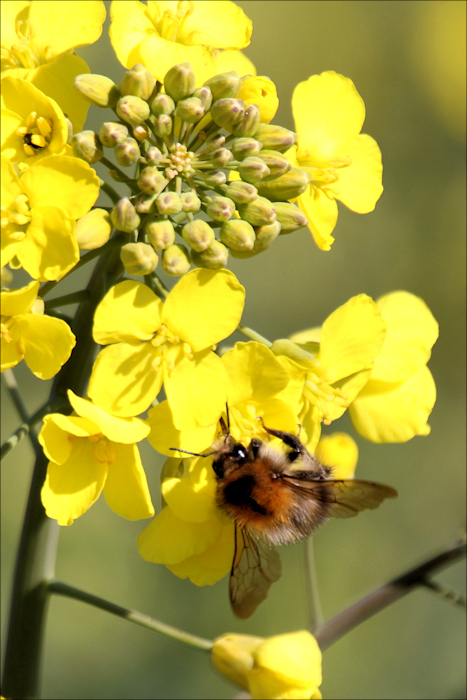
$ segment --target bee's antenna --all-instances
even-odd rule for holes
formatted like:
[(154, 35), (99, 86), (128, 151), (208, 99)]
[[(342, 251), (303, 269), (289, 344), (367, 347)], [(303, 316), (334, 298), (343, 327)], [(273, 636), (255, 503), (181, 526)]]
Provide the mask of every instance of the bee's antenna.
[(228, 402), (226, 402), (226, 407), (227, 425), (228, 431), (230, 434), (230, 418), (229, 411)]
[(182, 449), (176, 448), (172, 448), (171, 446), (170, 450), (181, 452), (194, 456), (201, 457), (207, 457), (211, 456), (217, 452), (215, 451), (204, 454), (190, 452)]
[(226, 407), (227, 425), (226, 424), (222, 416), (221, 416), (219, 420), (224, 437), (227, 438), (230, 434), (230, 418), (228, 406), (228, 403), (226, 403)]

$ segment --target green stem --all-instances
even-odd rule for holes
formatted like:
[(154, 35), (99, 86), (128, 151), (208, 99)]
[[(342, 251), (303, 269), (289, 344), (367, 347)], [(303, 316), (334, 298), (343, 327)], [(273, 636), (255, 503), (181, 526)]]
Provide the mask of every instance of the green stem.
[(94, 606), (134, 623), (165, 635), (189, 645), (205, 651), (210, 651), (213, 645), (212, 641), (183, 631), (154, 619), (149, 616), (133, 610), (127, 609), (109, 602), (106, 600), (66, 584), (59, 581), (50, 581), (48, 588), (49, 592), (78, 600)]
[[(104, 157), (99, 161), (104, 165), (111, 171), (115, 172), (118, 176), (117, 181), (124, 183), (131, 189), (134, 194), (138, 194), (139, 189), (134, 179), (130, 177), (116, 165)], [(121, 197), (118, 198), (121, 199)]]
[(260, 343), (265, 345), (270, 348), (273, 344), (271, 342), (259, 334), (257, 332), (242, 324), (239, 324), (237, 328), (239, 331), (252, 340)]
[(305, 566), (306, 584), (310, 617), (310, 630), (314, 633), (323, 626), (324, 620), (320, 600), (318, 582), (316, 571), (315, 558), (314, 554), (313, 539), (309, 538), (305, 543)]
[(146, 275), (144, 279), (146, 283), (156, 294), (160, 298), (164, 301), (168, 297), (169, 291), (162, 281), (154, 271), (151, 275)]
[(438, 595), (442, 599), (456, 606), (466, 609), (467, 607), (467, 603), (466, 598), (462, 596), (454, 590), (449, 587), (430, 580), (425, 580), (421, 582), (423, 586)]
[(45, 404), (16, 430), (5, 442), (1, 447), (0, 456), (0, 460), (4, 458), (25, 436), (29, 435), (32, 428), (43, 419), (44, 416), (52, 412), (63, 412), (69, 405), (67, 400), (65, 400), (61, 397), (55, 397), (55, 400), (50, 400)]
[(49, 300), (45, 304), (45, 312), (46, 314), (51, 310), (55, 308), (77, 303), (84, 301), (88, 301), (90, 297), (89, 291), (85, 290), (80, 290), (82, 291), (75, 292), (59, 297)]
[[(12, 401), (24, 425), (30, 420), (30, 416), (25, 405), (18, 386), (16, 380), (14, 373), (12, 369), (7, 369), (2, 374), (2, 380), (6, 386)], [(37, 435), (31, 430), (29, 432), (29, 437), (36, 456), (40, 453), (41, 448), (37, 439)]]
[(110, 198), (114, 205), (118, 203), (118, 201), (122, 198), (111, 185), (104, 181), (105, 180), (100, 179), (100, 189)]

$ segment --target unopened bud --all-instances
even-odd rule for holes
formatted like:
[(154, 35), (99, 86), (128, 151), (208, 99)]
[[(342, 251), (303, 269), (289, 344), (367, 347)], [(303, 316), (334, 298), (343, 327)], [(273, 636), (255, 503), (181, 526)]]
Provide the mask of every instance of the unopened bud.
[(151, 212), (156, 208), (155, 201), (158, 195), (148, 195), (141, 192), (137, 196), (134, 200), (134, 204), (136, 211), (140, 214), (146, 214)]
[(256, 137), (260, 123), (261, 115), (258, 105), (253, 104), (246, 107), (243, 119), (233, 127), (232, 132), (235, 136), (244, 137)]
[(236, 139), (230, 144), (230, 148), (236, 159), (241, 161), (250, 156), (255, 156), (259, 154), (263, 146), (262, 143), (253, 138), (241, 137)]
[(193, 96), (199, 98), (205, 107), (205, 111), (209, 111), (213, 101), (212, 91), (208, 86), (204, 86), (195, 90), (195, 91)]
[(276, 221), (276, 213), (273, 204), (267, 199), (259, 195), (256, 199), (249, 203), (244, 205), (238, 205), (238, 210), (241, 218), (255, 226), (260, 226), (273, 223)]
[(226, 139), (224, 135), (220, 133), (215, 133), (211, 135), (206, 139), (206, 146), (211, 150), (216, 150), (224, 145)]
[(222, 168), (226, 166), (230, 162), (234, 159), (232, 152), (228, 149), (224, 148), (219, 148), (212, 153), (211, 157), (211, 161), (214, 166)]
[(209, 87), (212, 93), (213, 101), (225, 98), (236, 98), (242, 85), (242, 80), (236, 71), (231, 71), (214, 76), (206, 81), (203, 85)]
[(94, 74), (84, 74), (76, 76), (74, 83), (74, 87), (87, 101), (96, 106), (103, 108), (107, 107), (113, 109), (116, 105), (120, 95), (118, 88), (113, 81), (105, 76)]
[(141, 156), (141, 154), (138, 143), (134, 138), (128, 137), (116, 145), (114, 153), (118, 164), (124, 167), (129, 167), (138, 161)]
[(93, 250), (102, 247), (110, 238), (112, 228), (111, 219), (109, 213), (103, 209), (97, 208), (91, 210), (76, 222), (75, 237), (78, 245), (81, 250)]
[(205, 115), (205, 108), (202, 102), (198, 97), (193, 96), (177, 102), (176, 114), (184, 121), (188, 123), (196, 123)]
[(255, 228), (255, 242), (252, 250), (245, 252), (236, 251), (232, 250), (232, 256), (236, 258), (241, 258), (243, 259), (255, 256), (267, 249), (274, 241), (278, 236), (281, 230), (281, 226), (279, 222), (274, 222), (274, 223), (261, 226)]
[(190, 64), (185, 62), (174, 66), (169, 70), (165, 76), (164, 81), (165, 92), (176, 102), (192, 95), (196, 88), (196, 79), (195, 74)]
[(134, 67), (126, 72), (123, 77), (120, 84), (120, 92), (121, 96), (132, 95), (140, 98), (145, 101), (149, 99), (154, 89), (155, 84), (155, 80), (152, 74), (146, 68), (143, 64), (137, 63)]
[(230, 198), (216, 195), (212, 199), (207, 206), (206, 212), (214, 221), (223, 222), (228, 221), (232, 216), (235, 210), (235, 203)]
[(214, 231), (206, 222), (200, 219), (197, 219), (184, 225), (182, 231), (182, 238), (189, 244), (191, 248), (197, 252), (201, 252), (207, 249), (211, 245), (215, 238)]
[(155, 147), (156, 146), (152, 146), (146, 151), (145, 158), (148, 164), (155, 166), (159, 164), (163, 157), (163, 155), (159, 148)]
[(272, 180), (289, 171), (292, 167), (285, 155), (275, 150), (267, 150), (263, 149), (259, 154), (259, 156), (268, 166), (271, 172), (270, 176), (268, 176), (268, 180)]
[(144, 230), (150, 243), (155, 250), (163, 250), (174, 244), (175, 240), (175, 231), (172, 222), (168, 219), (153, 219), (144, 225)]
[(206, 185), (214, 187), (222, 185), (226, 183), (227, 179), (226, 174), (222, 171), (214, 171), (207, 173), (204, 177), (204, 181)]
[(99, 139), (103, 146), (109, 148), (113, 148), (127, 137), (129, 132), (127, 127), (125, 125), (115, 122), (107, 122), (102, 125), (99, 134)]
[(228, 185), (224, 188), (225, 194), (237, 204), (245, 204), (256, 199), (258, 192), (257, 188), (252, 184), (238, 180), (228, 182)]
[(116, 229), (128, 233), (130, 233), (137, 229), (141, 220), (129, 198), (122, 198), (113, 209), (111, 213), (111, 220)]
[(273, 180), (266, 182), (257, 183), (258, 193), (262, 196), (266, 197), (272, 201), (285, 201), (294, 199), (307, 190), (311, 177), (308, 173), (298, 168), (292, 168), (288, 172)]
[(150, 131), (149, 130), (148, 126), (145, 124), (140, 124), (140, 125), (133, 127), (132, 132), (134, 137), (137, 141), (141, 142), (149, 138)]
[(249, 156), (238, 165), (238, 171), (242, 180), (256, 185), (270, 174), (270, 170), (264, 161), (260, 158), (256, 156)]
[(294, 204), (287, 202), (277, 202), (274, 206), (276, 210), (277, 221), (281, 222), (281, 235), (290, 233), (308, 225), (308, 220), (304, 213)]
[(141, 171), (137, 181), (138, 187), (145, 193), (151, 195), (156, 194), (160, 194), (168, 183), (168, 181), (156, 167), (152, 166), (148, 166)]
[(157, 136), (162, 137), (170, 135), (172, 131), (172, 117), (163, 114), (158, 116), (156, 121), (154, 125), (154, 131)]
[(189, 192), (184, 192), (180, 195), (182, 203), (182, 211), (194, 213), (198, 212), (201, 208), (201, 201), (194, 190)]
[(150, 113), (149, 105), (145, 101), (138, 97), (131, 95), (126, 95), (118, 100), (116, 108), (116, 112), (121, 119), (132, 126), (137, 126), (147, 119), (149, 117)]
[(92, 131), (88, 130), (77, 133), (71, 138), (71, 144), (74, 156), (82, 159), (91, 165), (97, 162), (103, 158), (104, 154), (102, 146), (96, 133)]
[(265, 76), (256, 76), (252, 77), (248, 77), (243, 80), (241, 89), (238, 97), (245, 102), (246, 107), (252, 104), (257, 105), (260, 110), (262, 123), (269, 123), (274, 117), (277, 111), (279, 105), (279, 101), (277, 97), (277, 92), (275, 84)]
[(150, 103), (150, 109), (152, 113), (156, 116), (160, 116), (162, 114), (171, 115), (175, 108), (175, 104), (171, 97), (163, 93), (158, 93)]
[(211, 110), (211, 114), (212, 118), (217, 125), (230, 131), (233, 126), (243, 119), (244, 113), (244, 106), (243, 101), (232, 98), (227, 98), (223, 99), (220, 99), (213, 103)]
[(229, 252), (225, 245), (215, 239), (210, 246), (203, 252), (199, 253), (192, 251), (191, 256), (193, 264), (201, 268), (213, 269), (216, 270), (225, 268), (228, 262)]
[(185, 274), (190, 269), (191, 264), (188, 250), (185, 245), (175, 244), (163, 251), (162, 256), (161, 263), (164, 270), (168, 275), (175, 276), (180, 276)]
[(283, 127), (269, 124), (261, 124), (256, 132), (255, 137), (256, 138), (263, 143), (263, 148), (275, 150), (282, 152), (282, 153), (288, 150), (297, 140), (297, 134)]
[(156, 269), (159, 259), (153, 247), (145, 243), (138, 242), (125, 244), (120, 251), (120, 257), (127, 273), (134, 276), (142, 276), (150, 274)]
[(156, 203), (159, 213), (163, 215), (169, 215), (178, 214), (182, 209), (182, 201), (180, 195), (174, 192), (166, 191), (159, 195), (156, 200)]
[(237, 219), (231, 219), (224, 223), (220, 231), (220, 237), (222, 242), (230, 249), (238, 251), (249, 251), (253, 249), (255, 238), (255, 232), (252, 226), (248, 222)]

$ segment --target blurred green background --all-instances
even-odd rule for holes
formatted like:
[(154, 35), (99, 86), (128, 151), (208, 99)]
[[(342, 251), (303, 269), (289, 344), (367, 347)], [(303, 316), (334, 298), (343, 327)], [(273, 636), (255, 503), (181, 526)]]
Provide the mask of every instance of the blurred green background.
[[(440, 324), (440, 337), (429, 365), (438, 386), (438, 399), (431, 418), (432, 434), (401, 445), (373, 445), (357, 437), (360, 453), (357, 476), (388, 483), (399, 490), (399, 499), (354, 520), (331, 522), (314, 537), (321, 598), (327, 619), (378, 586), (450, 544), (465, 526), (465, 130), (465, 2), (281, 2), (238, 2), (253, 22), (252, 44), (245, 51), (261, 75), (267, 75), (276, 83), (281, 104), (274, 122), (293, 129), (290, 102), (294, 86), (315, 73), (332, 69), (351, 78), (366, 103), (367, 117), (363, 131), (376, 139), (383, 153), (385, 191), (374, 213), (360, 217), (341, 206), (332, 252), (318, 251), (307, 229), (279, 238), (268, 252), (250, 260), (232, 261), (231, 268), (248, 290), (244, 322), (270, 339), (283, 337), (304, 328), (321, 324), (328, 314), (355, 294), (366, 293), (374, 298), (400, 288), (423, 297)], [(227, 631), (269, 635), (305, 628), (308, 620), (302, 546), (280, 549), (285, 571), (257, 612), (249, 621), (238, 621), (229, 610), (226, 578), (213, 587), (200, 588), (140, 559), (135, 540), (147, 522), (127, 522), (113, 513), (102, 499), (71, 527), (61, 529), (57, 568), (58, 579), (202, 636), (215, 637)], [(232, 698), (237, 691), (213, 670), (205, 654), (77, 602), (55, 597), (50, 606), (45, 653), (43, 698)], [(465, 698), (465, 614), (421, 589), (369, 620), (331, 647), (324, 655), (322, 693), (325, 698)], [(13, 566), (32, 467), (32, 451), (25, 439), (5, 460), (2, 470), (2, 612), (4, 639)], [(107, 35), (108, 22), (99, 44), (78, 50), (93, 72), (107, 74), (119, 83), (123, 70), (114, 57)], [(23, 362), (16, 373), (31, 413), (44, 401), (49, 388), (30, 374)], [(160, 461), (150, 447), (143, 447), (143, 460), (157, 507)], [(462, 591), (465, 581), (463, 562), (436, 577), (440, 581)], [(4, 395), (4, 439), (20, 423), (8, 397)], [(107, 115), (91, 107), (89, 128), (96, 128)], [(331, 428), (354, 432), (345, 417)], [(64, 293), (81, 287), (74, 277)]]

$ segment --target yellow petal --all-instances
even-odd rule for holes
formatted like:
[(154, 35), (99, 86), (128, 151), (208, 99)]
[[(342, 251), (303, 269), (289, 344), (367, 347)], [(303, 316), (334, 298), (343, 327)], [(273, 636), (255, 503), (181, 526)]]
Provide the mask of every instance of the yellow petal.
[(162, 495), (175, 516), (183, 520), (197, 523), (217, 519), (217, 509), (215, 503), (216, 483), (211, 465), (211, 459), (197, 458), (197, 462), (204, 461), (203, 469), (204, 473), (210, 472), (210, 478), (206, 478), (197, 483), (190, 478), (185, 476), (181, 478), (174, 477), (164, 480), (162, 487)]
[(76, 47), (94, 43), (101, 36), (103, 23), (106, 16), (104, 3), (99, 0), (60, 0), (59, 12), (54, 0), (43, 0), (39, 2), (31, 3), (29, 18), (34, 29), (35, 43), (44, 58), (49, 61), (54, 57)]
[(190, 63), (196, 76), (196, 83), (197, 87), (201, 86), (204, 82), (216, 73), (215, 64), (208, 50), (202, 46), (187, 46), (177, 42), (169, 41), (153, 34), (144, 39), (139, 48), (141, 61), (157, 80), (163, 81), (165, 74), (175, 65), (186, 62)]
[(257, 73), (256, 68), (252, 62), (246, 57), (242, 51), (238, 50), (222, 50), (214, 52), (213, 56), (216, 72), (217, 75), (226, 72), (235, 71), (240, 75), (238, 76), (249, 75), (256, 76)]
[(110, 508), (119, 515), (131, 520), (153, 517), (154, 511), (146, 477), (141, 460), (139, 451), (136, 445), (114, 445), (115, 451), (115, 460), (109, 465), (108, 473), (104, 488), (104, 496)]
[(44, 417), (43, 421), (43, 425), (38, 437), (39, 442), (42, 446), (47, 457), (52, 461), (58, 464), (64, 464), (70, 456), (72, 448), (72, 442), (70, 439), (70, 434), (62, 425), (60, 420), (55, 420), (60, 414), (49, 414)]
[(268, 78), (264, 76), (246, 77), (242, 83), (241, 89), (237, 98), (243, 100), (245, 108), (255, 103), (260, 108), (261, 123), (270, 123), (276, 114), (279, 104), (276, 87), (274, 83)]
[(182, 579), (189, 578), (196, 586), (212, 585), (223, 578), (230, 570), (232, 565), (234, 550), (234, 528), (232, 523), (221, 528), (220, 534), (216, 542), (210, 547), (200, 554), (187, 558), (181, 563), (168, 566), (169, 570)]
[(337, 224), (338, 212), (337, 204), (334, 199), (327, 197), (322, 190), (314, 186), (310, 186), (309, 190), (303, 193), (298, 199), (298, 204), (307, 217), (310, 230), (317, 245), (322, 250), (330, 250), (331, 246), (335, 239), (331, 234)]
[(23, 358), (24, 354), (19, 344), (12, 342), (6, 342), (2, 336), (1, 341), (1, 372), (2, 372), (17, 365)]
[(180, 34), (180, 39), (185, 44), (192, 46), (201, 44), (210, 47), (228, 49), (242, 49), (249, 45), (252, 32), (252, 23), (239, 6), (228, 0), (219, 0), (214, 4), (195, 0), (192, 13), (188, 13), (183, 22)]
[(20, 331), (26, 364), (39, 379), (49, 379), (57, 374), (63, 365), (67, 362), (76, 343), (76, 339), (67, 323), (63, 320), (43, 315), (27, 314), (17, 318), (17, 324)]
[(147, 5), (133, 0), (120, 0), (111, 3), (111, 17), (112, 23), (109, 29), (109, 34), (112, 45), (120, 62), (125, 68), (129, 69), (137, 63), (141, 61), (141, 56), (139, 52), (139, 47), (141, 43), (147, 36), (156, 31), (153, 24), (150, 19)]
[(73, 391), (67, 390), (68, 397), (73, 408), (78, 415), (86, 418), (92, 421), (98, 426), (100, 431), (109, 439), (117, 443), (131, 444), (142, 440), (149, 435), (149, 426), (143, 421), (135, 417), (125, 418), (121, 418), (110, 415), (91, 402), (78, 396)]
[(353, 211), (361, 214), (373, 211), (378, 200), (383, 192), (382, 179), (382, 159), (381, 152), (375, 140), (368, 135), (360, 134), (345, 151), (345, 155), (351, 159), (351, 166), (338, 169), (338, 182), (332, 185), (332, 190), (336, 197)]
[(36, 281), (33, 281), (21, 289), (9, 290), (2, 290), (0, 294), (1, 296), (1, 315), (10, 317), (29, 313), (37, 296), (40, 284)]
[(229, 379), (229, 402), (232, 406), (252, 399), (258, 402), (263, 402), (275, 396), (287, 387), (289, 380), (288, 372), (270, 350), (264, 345), (253, 341), (246, 343), (237, 343), (234, 348), (222, 356), (222, 361), (227, 371)]
[(137, 340), (150, 340), (161, 325), (161, 315), (162, 303), (156, 296), (152, 290), (140, 282), (127, 280), (112, 287), (97, 307), (94, 318), (93, 335), (95, 342), (102, 344), (108, 344), (122, 341), (133, 342)]
[(197, 425), (179, 430), (174, 425), (172, 413), (168, 401), (164, 401), (149, 410), (148, 415), (147, 422), (151, 429), (148, 440), (153, 447), (159, 452), (168, 456), (178, 455), (179, 457), (183, 457), (183, 453), (174, 452), (171, 448), (178, 448), (196, 453), (201, 453), (213, 443), (217, 430), (217, 424), (214, 423), (210, 426), (202, 427)]
[(353, 478), (358, 460), (358, 446), (351, 436), (346, 433), (335, 432), (329, 435), (322, 436), (314, 454), (317, 459), (323, 464), (332, 468), (331, 475), (333, 479), (349, 479)]

